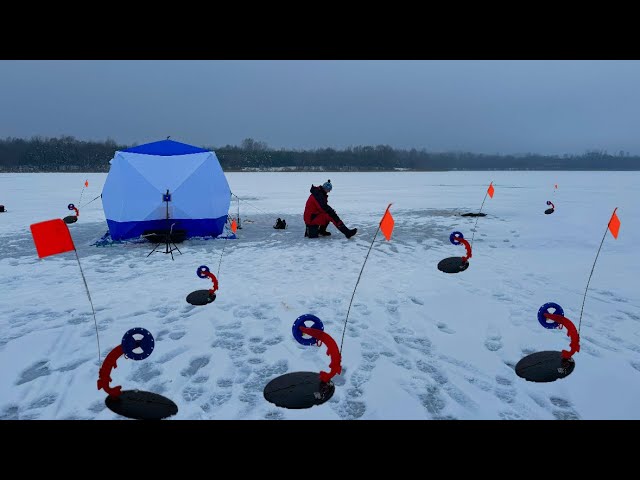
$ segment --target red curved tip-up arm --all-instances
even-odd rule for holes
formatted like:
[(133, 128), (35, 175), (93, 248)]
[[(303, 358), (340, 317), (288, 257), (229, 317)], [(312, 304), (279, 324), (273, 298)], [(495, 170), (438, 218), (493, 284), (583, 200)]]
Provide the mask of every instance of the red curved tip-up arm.
[(472, 257), (471, 245), (469, 243), (466, 239), (462, 238), (457, 238), (457, 240), (465, 246), (467, 256), (462, 257), (462, 261), (465, 262), (470, 258)]
[(566, 359), (571, 358), (575, 353), (580, 351), (579, 338), (579, 334), (574, 324), (567, 318), (561, 315), (556, 314), (544, 313), (544, 316), (548, 319), (560, 324), (567, 328), (567, 336), (569, 336), (571, 340), (570, 345), (571, 349), (570, 351), (562, 350), (562, 357)]
[(216, 277), (213, 273), (209, 272), (201, 272), (205, 275), (211, 279), (213, 283), (213, 288), (208, 291), (213, 294), (214, 293), (218, 290), (218, 281)]
[(554, 204), (550, 201), (548, 202), (552, 209), (556, 209), (555, 208)]
[(75, 211), (76, 217), (79, 217), (79, 212), (78, 208), (74, 206), (73, 209)]
[(330, 371), (329, 373), (322, 371), (320, 373), (320, 381), (327, 383), (337, 374), (340, 374), (342, 370), (341, 365), (341, 355), (337, 345), (333, 338), (324, 331), (312, 328), (302, 327), (298, 327), (302, 332), (315, 338), (327, 346), (327, 354), (331, 359), (330, 366)]
[(110, 387), (110, 383), (112, 380), (110, 376), (112, 369), (117, 368), (117, 364), (116, 363), (119, 357), (124, 354), (122, 347), (122, 345), (118, 345), (106, 357), (99, 371), (99, 378), (97, 382), (97, 386), (98, 390), (103, 389), (109, 396), (118, 397), (121, 393), (122, 386)]

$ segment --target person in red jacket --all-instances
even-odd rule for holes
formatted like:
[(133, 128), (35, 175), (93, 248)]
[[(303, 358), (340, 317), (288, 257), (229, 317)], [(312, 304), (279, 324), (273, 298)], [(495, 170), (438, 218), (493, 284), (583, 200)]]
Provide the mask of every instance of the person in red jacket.
[(328, 205), (328, 194), (332, 189), (332, 184), (329, 180), (320, 186), (311, 186), (310, 195), (306, 203), (304, 214), (304, 221), (306, 226), (305, 237), (316, 238), (320, 235), (325, 236), (332, 235), (327, 230), (329, 222), (333, 223), (339, 231), (349, 238), (356, 234), (358, 228), (348, 229), (344, 224), (333, 208)]

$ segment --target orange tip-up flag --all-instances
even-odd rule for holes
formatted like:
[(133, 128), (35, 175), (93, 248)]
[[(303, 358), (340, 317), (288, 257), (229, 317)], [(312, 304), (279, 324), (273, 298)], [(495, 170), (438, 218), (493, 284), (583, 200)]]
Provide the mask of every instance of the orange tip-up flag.
[(487, 191), (490, 197), (493, 198), (494, 192), (494, 188), (491, 181), (491, 183), (490, 186), (489, 186)]
[(608, 227), (611, 233), (615, 239), (617, 239), (621, 223), (616, 213), (617, 208), (615, 208), (613, 213), (608, 225)]
[(235, 219), (233, 219), (231, 225), (231, 229), (234, 234), (236, 233), (237, 229), (237, 223)]
[(68, 228), (62, 219), (55, 219), (30, 225), (33, 238), (39, 258), (43, 258), (48, 256), (75, 250), (75, 247)]
[(389, 210), (389, 209), (392, 204), (389, 204), (382, 219), (380, 223), (380, 228), (385, 237), (387, 241), (390, 241), (395, 222)]
[(84, 185), (86, 186), (84, 187), (88, 187), (88, 180), (86, 180)]

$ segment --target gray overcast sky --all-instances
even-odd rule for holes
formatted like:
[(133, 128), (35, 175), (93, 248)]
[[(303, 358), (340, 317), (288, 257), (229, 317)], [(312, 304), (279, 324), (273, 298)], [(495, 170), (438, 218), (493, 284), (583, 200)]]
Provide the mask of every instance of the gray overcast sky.
[(0, 61), (0, 138), (70, 135), (83, 140), (105, 140), (109, 137), (122, 144), (145, 143), (167, 137), (195, 145), (217, 146), (240, 143), (247, 136), (276, 147), (311, 148), (386, 144), (402, 148), (424, 148), (435, 151), (466, 151), (488, 153), (537, 153), (548, 154), (581, 153), (591, 148), (640, 154), (640, 61), (325, 61), (185, 61), (105, 61), (5, 61)]

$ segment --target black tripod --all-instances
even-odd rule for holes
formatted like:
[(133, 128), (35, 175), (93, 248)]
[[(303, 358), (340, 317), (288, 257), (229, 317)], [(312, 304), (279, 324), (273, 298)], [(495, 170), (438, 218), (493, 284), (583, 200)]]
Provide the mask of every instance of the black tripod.
[[(157, 252), (160, 253), (171, 254), (172, 261), (174, 259), (172, 251), (177, 250), (181, 254), (180, 250), (178, 248), (172, 240), (173, 228), (176, 223), (171, 223), (169, 230), (162, 233), (164, 235), (165, 251), (163, 252)], [(171, 195), (168, 188), (166, 192), (163, 196), (163, 200), (166, 204), (166, 219), (168, 225), (169, 223), (169, 203), (171, 200)], [(160, 241), (154, 248), (147, 256), (148, 257), (157, 250), (161, 243)]]

